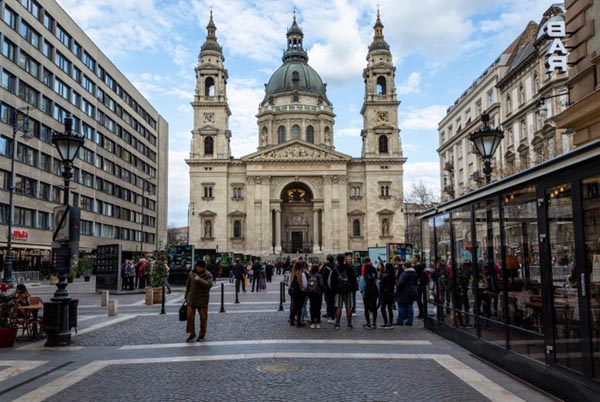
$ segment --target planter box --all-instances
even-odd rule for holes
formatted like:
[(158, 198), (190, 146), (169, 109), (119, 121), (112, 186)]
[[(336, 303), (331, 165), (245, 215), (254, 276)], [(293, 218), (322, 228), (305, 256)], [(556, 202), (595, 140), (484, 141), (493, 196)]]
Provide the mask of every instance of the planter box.
[(162, 287), (154, 287), (153, 290), (153, 304), (161, 304), (162, 302)]
[(8, 327), (6, 328), (0, 328), (0, 348), (12, 347), (15, 343), (18, 329), (17, 327)]

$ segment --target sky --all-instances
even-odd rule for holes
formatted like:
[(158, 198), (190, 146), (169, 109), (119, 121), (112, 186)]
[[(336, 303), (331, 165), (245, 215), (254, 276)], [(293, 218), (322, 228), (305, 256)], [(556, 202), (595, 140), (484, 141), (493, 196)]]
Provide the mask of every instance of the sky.
[(281, 58), (286, 46), (286, 35), (295, 8), (298, 23), (304, 31), (304, 47), (308, 51), (309, 63), (327, 84), (327, 95), (335, 111), (334, 142), (336, 150), (356, 157), (360, 157), (362, 118), (360, 114), (364, 93), (362, 72), (366, 65), (367, 47), (371, 43), (378, 4), (384, 31), (396, 68), (395, 82), (399, 101), (399, 126), (404, 158), (404, 191), (408, 194), (416, 183), (422, 183), (437, 195), (440, 189), (437, 127), (446, 110), (525, 28), (529, 21), (539, 22), (544, 12), (554, 1), (545, 0), (309, 0), (56, 0), (63, 8), (169, 123), (169, 185), (168, 226), (173, 227), (187, 226), (189, 195), (189, 169), (185, 162), (189, 155), (193, 124), (192, 102), (195, 85), (194, 69), (197, 65), (200, 47), (204, 41), (211, 8), (229, 75), (227, 94), (232, 113), (230, 120), (232, 155), (237, 158), (255, 151), (258, 145), (256, 113), (270, 75), (282, 64)]

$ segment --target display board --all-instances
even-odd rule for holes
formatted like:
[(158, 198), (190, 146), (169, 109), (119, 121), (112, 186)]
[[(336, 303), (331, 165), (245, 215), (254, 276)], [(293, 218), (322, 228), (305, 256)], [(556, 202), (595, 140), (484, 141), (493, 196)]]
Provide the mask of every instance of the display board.
[(97, 246), (96, 257), (96, 292), (99, 292), (103, 290), (118, 291), (121, 289), (121, 282), (122, 250), (120, 244), (113, 244), (109, 245)]

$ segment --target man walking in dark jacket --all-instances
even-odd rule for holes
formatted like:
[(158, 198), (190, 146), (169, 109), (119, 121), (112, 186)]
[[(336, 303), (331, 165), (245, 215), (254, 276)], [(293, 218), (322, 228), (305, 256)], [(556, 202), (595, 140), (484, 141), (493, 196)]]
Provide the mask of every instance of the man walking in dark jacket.
[(357, 280), (353, 268), (345, 263), (345, 255), (337, 255), (337, 265), (331, 275), (331, 286), (336, 292), (335, 302), (336, 308), (336, 318), (335, 329), (339, 329), (341, 317), (342, 309), (345, 305), (346, 310), (347, 324), (347, 329), (353, 329), (352, 322), (352, 314), (351, 310), (352, 296), (352, 292), (355, 292), (357, 287)]
[(210, 289), (213, 284), (213, 276), (205, 268), (206, 264), (204, 260), (198, 260), (193, 271), (188, 274), (185, 295), (185, 299), (187, 302), (187, 323), (186, 332), (190, 334), (186, 342), (193, 342), (196, 335), (195, 328), (195, 316), (197, 310), (200, 316), (200, 331), (196, 341), (199, 342), (204, 342), (207, 329), (209, 295)]
[(239, 258), (237, 258), (233, 267), (233, 270), (235, 278), (236, 293), (239, 293), (240, 289), (240, 284), (241, 284), (243, 292), (246, 292), (245, 285), (245, 268), (241, 263)]
[(424, 307), (425, 303), (424, 298), (427, 295), (425, 290), (426, 286), (424, 275), (424, 265), (420, 263), (420, 256), (415, 254), (412, 258), (412, 263), (416, 273), (417, 277), (417, 304), (419, 312), (417, 318), (421, 319), (425, 319), (426, 313)]
[(324, 287), (325, 287), (324, 296), (326, 304), (326, 315), (329, 323), (333, 323), (335, 315), (335, 290), (329, 286), (330, 283), (329, 278), (335, 268), (334, 259), (332, 254), (327, 255), (325, 264), (323, 265), (321, 273), (323, 277)]

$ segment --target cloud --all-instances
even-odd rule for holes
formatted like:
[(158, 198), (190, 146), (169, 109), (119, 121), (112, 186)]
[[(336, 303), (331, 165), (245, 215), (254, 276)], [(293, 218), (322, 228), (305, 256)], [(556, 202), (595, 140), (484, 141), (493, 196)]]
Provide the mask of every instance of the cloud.
[(190, 188), (189, 183), (189, 169), (184, 159), (189, 158), (189, 150), (176, 151), (170, 148), (169, 155), (169, 182), (171, 186), (176, 182), (177, 191), (169, 191), (168, 196), (169, 214), (168, 221), (168, 225), (183, 226), (187, 225), (187, 214)]
[(400, 128), (407, 131), (414, 130), (437, 130), (438, 124), (446, 114), (447, 106), (443, 105), (434, 105), (421, 108), (410, 108), (406, 111), (400, 111), (400, 120), (399, 124)]
[(349, 127), (347, 128), (337, 129), (334, 134), (335, 134), (335, 137), (359, 137), (361, 134), (362, 129), (359, 127)]
[(414, 185), (422, 182), (427, 187), (431, 189), (438, 199), (440, 194), (440, 183), (439, 162), (420, 162), (410, 163), (410, 159), (404, 166), (404, 189), (405, 193), (410, 192)]
[(406, 80), (397, 87), (397, 94), (404, 94), (419, 93), (420, 77), (420, 73), (414, 72), (408, 76)]

